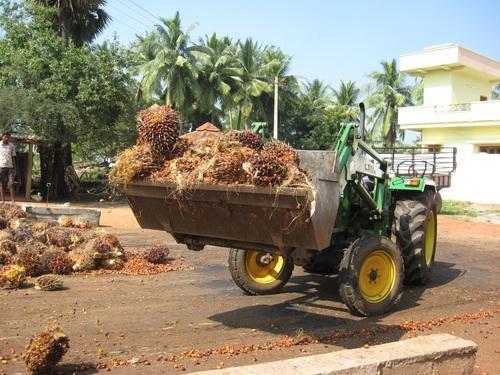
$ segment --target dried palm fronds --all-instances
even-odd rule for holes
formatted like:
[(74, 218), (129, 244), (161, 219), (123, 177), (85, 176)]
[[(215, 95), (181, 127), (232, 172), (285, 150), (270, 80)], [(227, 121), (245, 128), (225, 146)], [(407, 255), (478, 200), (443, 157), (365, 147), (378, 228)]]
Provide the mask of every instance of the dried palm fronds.
[(135, 179), (142, 179), (148, 176), (153, 172), (161, 167), (163, 163), (163, 159), (155, 157), (148, 146), (142, 145), (144, 146), (135, 146), (125, 150), (117, 156), (116, 164), (110, 172), (109, 177), (110, 182), (117, 184), (126, 184)]

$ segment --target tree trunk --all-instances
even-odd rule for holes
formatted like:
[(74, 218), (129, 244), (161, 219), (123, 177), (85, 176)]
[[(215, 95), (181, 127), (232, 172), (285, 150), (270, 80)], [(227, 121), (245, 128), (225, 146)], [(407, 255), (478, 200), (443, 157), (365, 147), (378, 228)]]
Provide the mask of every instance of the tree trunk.
[(48, 193), (49, 200), (66, 198), (71, 194), (65, 178), (66, 170), (67, 167), (72, 165), (72, 151), (71, 144), (64, 144), (57, 142), (49, 145), (40, 145), (39, 150), (40, 154), (41, 174), (41, 189), (46, 197)]

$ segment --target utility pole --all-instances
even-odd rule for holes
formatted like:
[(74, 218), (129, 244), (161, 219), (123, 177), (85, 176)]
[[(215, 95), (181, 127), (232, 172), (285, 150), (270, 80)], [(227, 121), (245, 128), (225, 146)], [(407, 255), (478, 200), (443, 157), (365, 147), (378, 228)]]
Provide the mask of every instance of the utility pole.
[(273, 138), (277, 140), (278, 138), (278, 82), (278, 76), (276, 76), (274, 80), (274, 115), (273, 134)]

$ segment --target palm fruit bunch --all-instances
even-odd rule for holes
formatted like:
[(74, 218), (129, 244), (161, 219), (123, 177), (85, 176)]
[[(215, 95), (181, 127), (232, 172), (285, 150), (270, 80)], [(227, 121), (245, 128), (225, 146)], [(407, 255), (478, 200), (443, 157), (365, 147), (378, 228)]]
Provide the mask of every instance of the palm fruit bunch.
[(58, 222), (59, 226), (64, 227), (70, 227), (73, 225), (73, 221), (71, 217), (70, 216), (62, 215), (58, 218)]
[(86, 244), (84, 251), (88, 252), (93, 258), (97, 267), (102, 267), (112, 269), (120, 269), (123, 267), (125, 258), (124, 252), (122, 247), (116, 236), (109, 234), (105, 234), (92, 239)]
[(47, 242), (48, 244), (63, 248), (69, 247), (72, 243), (71, 236), (72, 232), (69, 228), (59, 227), (53, 227), (48, 229), (45, 233), (47, 238)]
[(189, 149), (192, 145), (191, 141), (185, 138), (178, 138), (171, 151), (169, 155), (170, 158), (179, 158), (183, 156)]
[(41, 258), (45, 273), (46, 272), (56, 274), (65, 275), (70, 274), (73, 268), (73, 262), (69, 256), (65, 252), (61, 250), (56, 248), (57, 249), (49, 249), (48, 251), (44, 252)]
[(262, 138), (256, 133), (247, 130), (239, 131), (233, 130), (226, 133), (225, 137), (229, 138), (228, 139), (237, 141), (243, 145), (243, 146), (251, 148), (255, 150), (259, 150), (262, 148), (263, 144)]
[(4, 250), (0, 250), (0, 265), (5, 265), (10, 263), (12, 259), (12, 254), (11, 256), (10, 252)]
[(155, 264), (162, 264), (166, 262), (169, 252), (169, 248), (163, 245), (156, 245), (146, 250), (143, 256), (143, 257), (147, 262)]
[(163, 162), (163, 158), (154, 155), (149, 146), (145, 145), (139, 145), (125, 150), (118, 155), (116, 159), (116, 163), (109, 175), (110, 182), (116, 184), (126, 184), (135, 179), (141, 179), (147, 177), (153, 172), (161, 168)]
[(90, 228), (92, 227), (90, 220), (87, 217), (83, 216), (78, 216), (74, 219), (73, 224), (75, 227), (83, 229)]
[(14, 231), (14, 236), (13, 234), (14, 241), (18, 244), (22, 244), (26, 243), (31, 242), (34, 237), (34, 232), (31, 226), (29, 225), (23, 225)]
[(58, 328), (43, 332), (33, 337), (27, 347), (23, 355), (28, 371), (33, 374), (47, 374), (53, 372), (55, 367), (69, 349), (69, 340), (63, 331)]
[(212, 170), (210, 174), (216, 182), (228, 184), (242, 184), (250, 182), (250, 175), (243, 167), (244, 162), (256, 154), (248, 148), (244, 149), (240, 148), (241, 149), (234, 149), (226, 153), (222, 153), (216, 157)]
[(28, 245), (28, 246), (21, 249), (18, 253), (16, 259), (16, 263), (21, 266), (25, 268), (26, 275), (31, 276), (38, 276), (44, 273), (44, 266), (42, 262), (42, 252), (40, 248), (33, 246)]
[(180, 124), (176, 112), (168, 106), (164, 105), (153, 105), (153, 106), (138, 113), (137, 117), (138, 123), (138, 145), (148, 144), (154, 153), (159, 155), (168, 156), (172, 150), (179, 136), (179, 130)]
[(266, 154), (279, 160), (286, 164), (291, 164), (298, 165), (299, 161), (299, 157), (297, 151), (290, 146), (282, 142), (273, 140), (273, 141), (267, 143), (263, 146), (262, 153)]
[(0, 288), (5, 289), (16, 289), (22, 286), (26, 278), (26, 271), (24, 267), (16, 265), (11, 265), (0, 269)]
[(5, 240), (0, 241), (0, 251), (4, 251), (10, 253), (10, 255), (12, 255), (16, 254), (17, 250), (16, 243), (13, 241), (9, 239), (5, 239)]
[(59, 277), (55, 275), (51, 274), (47, 274), (37, 278), (35, 281), (35, 289), (38, 289), (44, 291), (52, 291), (59, 290), (63, 288), (63, 280)]
[(0, 203), (0, 216), (9, 221), (13, 219), (25, 218), (26, 214), (18, 205), (9, 203)]
[(261, 186), (274, 186), (278, 185), (286, 178), (288, 170), (283, 161), (275, 157), (265, 153), (257, 154), (250, 160), (250, 165), (249, 169), (252, 174), (252, 181), (254, 185)]
[(4, 229), (5, 230), (0, 230), (0, 241), (9, 240), (13, 240), (14, 238), (10, 230)]
[(77, 248), (76, 250), (70, 251), (68, 255), (69, 255), (73, 263), (73, 270), (78, 272), (95, 270), (96, 266), (96, 262), (93, 256), (94, 250), (89, 251), (85, 249), (81, 248)]

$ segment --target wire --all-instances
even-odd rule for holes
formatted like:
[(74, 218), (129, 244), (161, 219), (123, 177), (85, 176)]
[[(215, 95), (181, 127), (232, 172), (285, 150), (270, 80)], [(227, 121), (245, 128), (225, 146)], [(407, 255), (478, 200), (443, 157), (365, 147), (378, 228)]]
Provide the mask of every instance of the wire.
[[(120, 3), (133, 12), (138, 15), (142, 17), (144, 21), (151, 22), (151, 18), (149, 18), (142, 13), (141, 12), (137, 12), (137, 10), (129, 5), (123, 0), (118, 0)], [(156, 22), (156, 19), (155, 20)]]
[(113, 20), (115, 20), (121, 23), (129, 28), (138, 34), (140, 34), (143, 32), (141, 31), (140, 31), (134, 27), (130, 25), (124, 21), (120, 19), (115, 16), (113, 16)]
[(116, 7), (110, 4), (109, 5), (110, 7), (116, 10), (130, 19), (137, 23), (142, 25), (143, 26), (147, 28), (150, 28), (151, 26), (144, 23), (143, 22), (136, 19), (132, 16), (131, 16), (127, 13)]
[(161, 22), (161, 19), (150, 12), (146, 9), (142, 7), (142, 6), (138, 4), (134, 1), (132, 0), (127, 0), (131, 3), (146, 13), (152, 17), (156, 20), (160, 20)]

